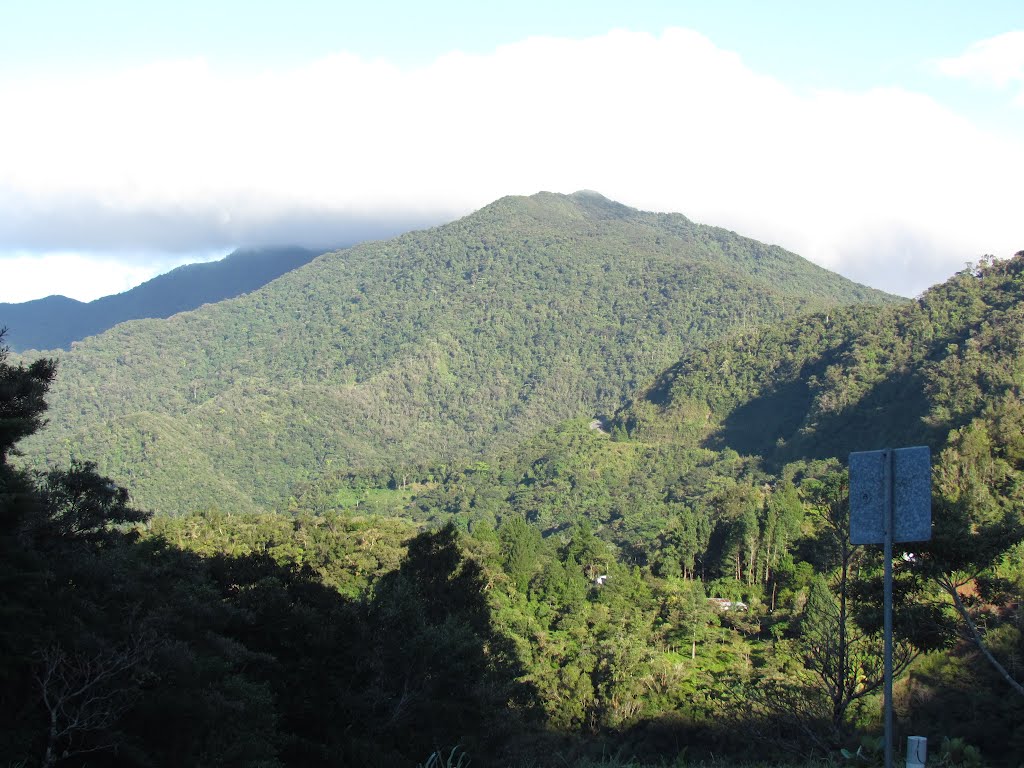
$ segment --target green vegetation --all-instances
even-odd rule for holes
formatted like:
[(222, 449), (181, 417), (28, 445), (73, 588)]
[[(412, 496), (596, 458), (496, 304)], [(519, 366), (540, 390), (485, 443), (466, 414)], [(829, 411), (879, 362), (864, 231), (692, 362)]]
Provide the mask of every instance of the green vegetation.
[[(848, 483), (841, 461), (849, 450), (925, 441), (932, 446), (934, 537), (895, 558), (897, 713), (899, 734), (925, 734), (942, 765), (1016, 767), (1024, 748), (1024, 613), (1024, 373), (1018, 352), (1024, 339), (1024, 255), (963, 272), (909, 305), (840, 310), (752, 330), (738, 323), (691, 349), (629, 403), (595, 426), (588, 410), (563, 419), (548, 401), (549, 422), (486, 439), (467, 428), (460, 451), (434, 433), (435, 445), (374, 443), (366, 425), (359, 436), (373, 452), (350, 460), (325, 453), (316, 473), (294, 460), (280, 472), (291, 479), (278, 511), (240, 511), (253, 489), (212, 471), (242, 459), (203, 453), (204, 427), (157, 408), (121, 417), (140, 431), (146, 458), (130, 469), (200, 503), (175, 515), (142, 513), (91, 463), (33, 472), (5, 461), (40, 425), (54, 366), (46, 360), (16, 366), (0, 355), (0, 749), (12, 764), (53, 766), (320, 765), (656, 766), (728, 762), (868, 764), (878, 755), (882, 552), (848, 545)], [(511, 207), (601, 225), (643, 215), (586, 195), (498, 202), (489, 216)], [(279, 431), (280, 443), (318, 427), (319, 415), (303, 416), (302, 401), (269, 389), (239, 412)], [(469, 364), (441, 357), (454, 408), (468, 408)], [(57, 420), (49, 427), (77, 458), (89, 458)], [(201, 402), (196, 385), (197, 414), (226, 404), (218, 395)], [(128, 449), (124, 439), (109, 432), (92, 444)], [(104, 392), (143, 399), (115, 378)], [(137, 354), (130, 334), (146, 325), (122, 327), (126, 355)], [(82, 401), (85, 411), (114, 411), (116, 403)], [(384, 351), (386, 343), (368, 335), (353, 342)], [(274, 354), (270, 341), (251, 352), (264, 361)], [(150, 358), (165, 366), (170, 346)], [(173, 322), (199, 323), (202, 312)]]
[(226, 511), (252, 511), (284, 505), (294, 484), (315, 479), (326, 471), (424, 465), (489, 455), (566, 419), (614, 412), (627, 396), (658, 374), (692, 344), (747, 326), (842, 304), (892, 301), (892, 297), (851, 283), (782, 250), (671, 215), (638, 212), (589, 193), (503, 199), (453, 224), (319, 257), (255, 293), (160, 321), (127, 322), (60, 355), (62, 375), (52, 391), (52, 428), (23, 446), (35, 466), (55, 466), (83, 456), (130, 489), (139, 504), (162, 513), (182, 513), (215, 503)]

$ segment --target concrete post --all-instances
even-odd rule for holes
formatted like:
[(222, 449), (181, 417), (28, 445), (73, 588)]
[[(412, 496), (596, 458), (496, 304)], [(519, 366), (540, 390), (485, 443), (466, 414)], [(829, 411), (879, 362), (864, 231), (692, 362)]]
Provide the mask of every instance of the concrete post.
[(909, 736), (907, 740), (906, 759), (906, 768), (924, 768), (927, 756), (927, 738), (919, 736)]

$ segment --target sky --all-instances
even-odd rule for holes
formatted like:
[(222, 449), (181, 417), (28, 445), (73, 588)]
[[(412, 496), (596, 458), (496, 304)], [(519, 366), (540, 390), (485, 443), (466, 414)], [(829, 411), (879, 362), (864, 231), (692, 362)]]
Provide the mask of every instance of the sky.
[(671, 211), (781, 246), (860, 282), (911, 297), (987, 254), (1005, 258), (1024, 248), (1024, 5), (1019, 0), (978, 3), (909, 0), (899, 3), (631, 1), (403, 2), (180, 0), (171, 3), (130, 0), (13, 0), (4, 4), (0, 29), (0, 303), (61, 294), (85, 301), (122, 291), (180, 264), (217, 258), (240, 246), (297, 244), (325, 249), (450, 221), (503, 196), (588, 189), (644, 210)]

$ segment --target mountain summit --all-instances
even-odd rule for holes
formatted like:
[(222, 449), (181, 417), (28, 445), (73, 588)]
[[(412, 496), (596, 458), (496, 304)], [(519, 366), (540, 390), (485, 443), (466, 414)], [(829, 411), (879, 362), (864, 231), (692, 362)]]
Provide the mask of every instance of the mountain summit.
[(25, 446), (33, 461), (64, 461), (79, 455), (97, 459), (101, 470), (128, 486), (141, 506), (170, 513), (199, 508), (246, 509), (283, 504), (293, 484), (331, 470), (444, 461), (487, 454), (565, 418), (611, 412), (692, 346), (732, 331), (805, 312), (858, 303), (887, 303), (895, 298), (849, 281), (785, 251), (718, 228), (695, 224), (682, 215), (640, 212), (590, 192), (503, 198), (454, 223), (321, 256), (248, 295), (164, 319), (129, 322), (81, 342), (61, 357), (60, 376), (53, 390), (50, 428)]

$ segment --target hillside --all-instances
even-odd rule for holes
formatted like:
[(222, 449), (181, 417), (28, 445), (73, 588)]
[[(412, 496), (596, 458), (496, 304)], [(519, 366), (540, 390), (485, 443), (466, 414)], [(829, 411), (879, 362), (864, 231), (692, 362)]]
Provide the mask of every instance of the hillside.
[(911, 444), (942, 445), (948, 434), (1019, 394), (1024, 378), (1024, 255), (1023, 251), (1010, 260), (982, 264), (930, 289), (919, 300), (901, 305), (849, 307), (745, 331), (688, 352), (618, 417), (622, 427), (644, 440), (694, 442), (766, 458), (772, 467), (795, 459), (845, 457), (850, 451)]
[(51, 397), (50, 429), (23, 445), (30, 461), (64, 462), (78, 455), (97, 459), (102, 470), (128, 486), (141, 506), (170, 513), (214, 506), (236, 511), (281, 504), (294, 483), (315, 478), (325, 470), (441, 462), (501, 449), (564, 419), (614, 412), (631, 392), (650, 380), (692, 346), (723, 334), (816, 310), (895, 300), (812, 265), (791, 253), (671, 214), (641, 213), (589, 192), (567, 196), (543, 193), (527, 198), (504, 198), (455, 223), (325, 255), (246, 296), (160, 320), (127, 322), (60, 355), (60, 375)]
[(318, 252), (296, 247), (240, 249), (215, 262), (184, 265), (122, 293), (103, 297), (87, 303), (61, 296), (53, 296), (22, 303), (0, 303), (0, 327), (7, 327), (6, 343), (12, 350), (43, 349), (68, 349), (73, 342), (102, 332), (124, 321), (145, 318), (166, 318), (177, 313), (253, 291), (281, 275), (310, 261)]
[(455, 516), (464, 525), (497, 525), (509, 516), (526, 519), (546, 535), (556, 534), (583, 520), (631, 559), (658, 568), (667, 547), (686, 550), (685, 561), (711, 575), (727, 571), (737, 534), (729, 528), (743, 521), (733, 513), (754, 498), (753, 509), (765, 513), (764, 490), (783, 485), (812, 466), (844, 464), (850, 451), (927, 443), (933, 450), (938, 493), (965, 480), (964, 466), (984, 466), (984, 494), (979, 488), (974, 502), (991, 494), (997, 507), (1016, 503), (1024, 489), (1017, 478), (1024, 469), (1024, 358), (1024, 253), (1012, 258), (958, 274), (910, 304), (839, 309), (722, 337), (688, 353), (601, 429), (586, 418), (562, 423), (542, 431), (488, 462), (452, 467), (388, 467), (377, 473), (351, 473), (340, 468), (296, 489), (297, 507), (322, 513), (352, 511), (436, 522)]

